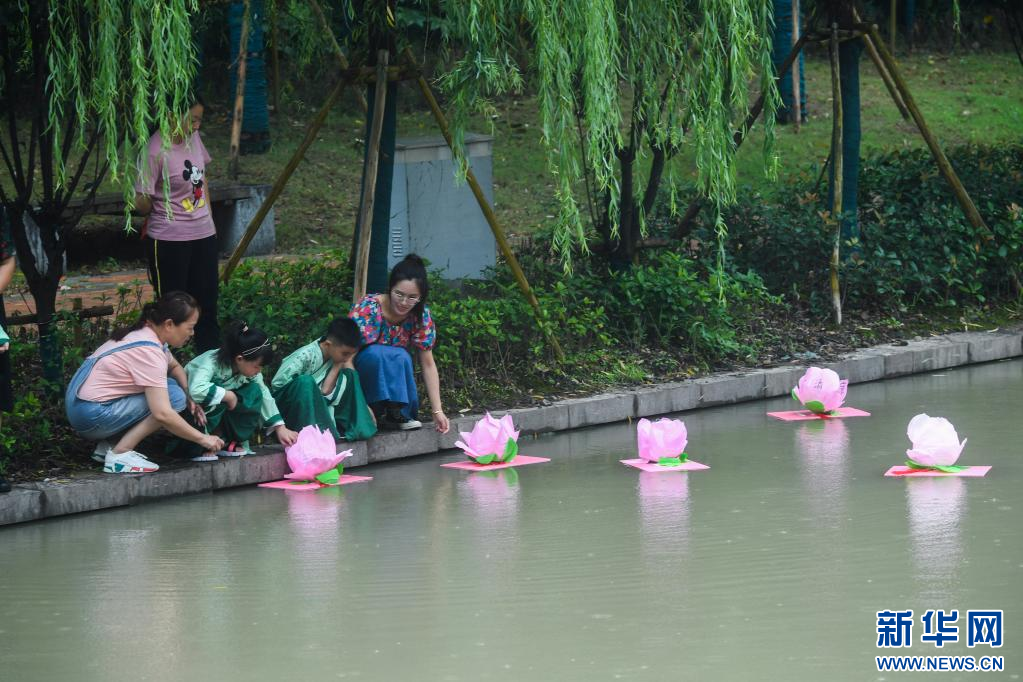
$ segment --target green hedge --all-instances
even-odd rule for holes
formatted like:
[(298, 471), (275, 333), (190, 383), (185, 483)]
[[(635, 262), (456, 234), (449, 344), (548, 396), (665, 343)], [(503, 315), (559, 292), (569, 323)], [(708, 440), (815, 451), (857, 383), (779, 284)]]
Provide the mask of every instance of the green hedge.
[[(860, 242), (843, 244), (847, 253), (859, 246), (861, 260), (844, 262), (842, 276), (847, 309), (882, 308), (896, 311), (922, 305), (960, 306), (1016, 297), (1023, 246), (1023, 146), (1000, 148), (971, 146), (952, 149), (948, 156), (992, 233), (976, 230), (966, 220), (927, 150), (903, 150), (865, 159), (861, 165), (859, 206)], [(734, 266), (759, 272), (770, 290), (808, 297), (823, 310), (828, 304), (828, 267), (832, 235), (821, 217), (827, 187), (815, 186), (810, 178), (804, 177), (791, 181), (783, 190), (784, 201), (770, 201), (751, 193), (726, 215), (729, 233), (727, 250)], [(699, 235), (706, 241), (714, 240), (708, 228)]]

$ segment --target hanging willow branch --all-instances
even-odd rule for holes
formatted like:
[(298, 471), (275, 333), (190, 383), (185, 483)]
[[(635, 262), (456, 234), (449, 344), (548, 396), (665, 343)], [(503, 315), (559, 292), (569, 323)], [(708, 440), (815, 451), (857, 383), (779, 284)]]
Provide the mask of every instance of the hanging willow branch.
[(196, 60), (192, 37), (193, 16), (198, 10), (198, 0), (49, 0), (49, 40), (46, 46), (46, 66), (48, 73), (48, 100), (44, 118), (52, 148), (53, 174), (58, 190), (68, 184), (68, 163), (91, 152), (98, 136), (101, 141), (95, 150), (101, 155), (112, 179), (120, 184), (129, 206), (133, 205), (135, 184), (140, 173), (148, 170), (148, 164), (139, 164), (148, 144), (151, 130), (158, 129), (166, 142), (179, 130), (190, 99)]
[[(774, 113), (779, 103), (770, 60), (772, 13), (770, 0), (477, 0), (443, 5), (452, 27), (449, 40), (462, 46), (462, 55), (440, 81), (447, 94), (456, 139), (460, 139), (470, 112), (484, 108), (489, 97), (517, 88), (523, 80), (512, 56), (518, 52), (515, 31), (527, 30), (532, 38), (531, 74), (535, 82), (549, 164), (561, 208), (553, 242), (567, 267), (574, 249), (586, 250), (586, 232), (575, 193), (587, 176), (608, 202), (611, 228), (616, 237), (620, 210), (634, 204), (632, 197), (622, 197), (622, 179), (619, 156), (645, 150), (677, 150), (687, 142), (693, 146), (699, 189), (719, 209), (733, 201), (736, 193), (734, 131), (749, 111), (751, 82), (765, 95), (765, 154), (771, 159)], [(661, 169), (672, 197), (677, 189), (671, 153)], [(718, 219), (720, 243), (724, 244), (724, 222)], [(640, 199), (640, 210), (649, 203)]]

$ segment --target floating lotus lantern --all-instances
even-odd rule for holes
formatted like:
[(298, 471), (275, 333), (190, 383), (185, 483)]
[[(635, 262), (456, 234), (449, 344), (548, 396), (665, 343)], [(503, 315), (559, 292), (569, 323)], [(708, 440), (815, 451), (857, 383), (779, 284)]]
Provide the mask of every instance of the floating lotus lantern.
[(918, 414), (910, 422), (907, 429), (907, 434), (912, 444), (912, 448), (906, 451), (908, 458), (906, 465), (913, 469), (928, 469), (951, 473), (962, 471), (968, 467), (954, 465), (966, 445), (966, 438), (960, 444), (955, 428), (947, 419), (939, 417), (931, 417), (926, 414)]
[(685, 450), (687, 443), (687, 429), (682, 421), (664, 418), (652, 422), (644, 418), (639, 420), (637, 427), (639, 457), (645, 461), (664, 466), (679, 466), (687, 461)]
[(815, 367), (810, 367), (792, 390), (792, 397), (801, 403), (807, 409), (815, 414), (822, 415), (832, 414), (841, 406), (846, 396), (848, 381), (840, 379), (838, 374), (832, 370)]
[(477, 422), (470, 433), (460, 432), (462, 439), (454, 444), (460, 448), (475, 462), (482, 465), (498, 463), (509, 463), (518, 455), (517, 439), (520, 431), (515, 430), (511, 415), (506, 415), (499, 420), (493, 418), (490, 414), (486, 413), (485, 417)]
[(339, 453), (334, 439), (330, 431), (321, 431), (316, 425), (308, 425), (301, 430), (295, 443), (286, 449), (287, 462), (292, 471), (284, 477), (288, 479), (308, 481), (314, 480), (326, 485), (334, 485), (338, 483), (343, 470), (343, 460), (352, 455), (352, 450), (347, 450)]

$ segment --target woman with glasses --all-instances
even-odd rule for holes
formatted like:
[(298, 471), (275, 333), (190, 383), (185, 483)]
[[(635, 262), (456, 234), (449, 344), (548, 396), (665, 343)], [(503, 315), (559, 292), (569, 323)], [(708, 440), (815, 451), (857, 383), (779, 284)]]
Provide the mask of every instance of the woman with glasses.
[(436, 338), (436, 328), (426, 302), (429, 288), (425, 266), (420, 256), (411, 253), (391, 270), (386, 293), (366, 295), (352, 307), (349, 316), (359, 325), (363, 344), (354, 361), (365, 396), (376, 416), (380, 428), (386, 430), (409, 430), (421, 428), (423, 424), (417, 419), (419, 406), (411, 355), (414, 348), (421, 366), (436, 429), (443, 434), (449, 430), (449, 421), (442, 409), (438, 372), (432, 351)]

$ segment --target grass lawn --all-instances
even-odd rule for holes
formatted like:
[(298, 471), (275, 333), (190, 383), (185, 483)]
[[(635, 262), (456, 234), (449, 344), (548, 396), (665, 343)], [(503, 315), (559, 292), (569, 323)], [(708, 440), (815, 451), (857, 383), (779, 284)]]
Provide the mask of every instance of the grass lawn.
[[(933, 132), (945, 148), (964, 143), (995, 143), (1019, 140), (1023, 129), (1023, 70), (1014, 53), (967, 53), (949, 56), (920, 52), (902, 59), (904, 75)], [(350, 243), (359, 200), (364, 119), (350, 94), (332, 114), (276, 205), (278, 253), (313, 252)], [(551, 219), (557, 210), (542, 144), (535, 98), (528, 93), (497, 102), (498, 115), (493, 120), (475, 119), (472, 131), (494, 134), (494, 192), (497, 214), (509, 234), (527, 234)], [(774, 184), (763, 176), (762, 125), (753, 131), (738, 156), (739, 183), (769, 196), (784, 187), (784, 177), (800, 173), (816, 174), (827, 155), (830, 138), (830, 77), (827, 61), (812, 56), (805, 61), (809, 120), (796, 135), (789, 126), (779, 126), (775, 148), (780, 160), (780, 181)], [(866, 53), (861, 62), (863, 155), (890, 148), (924, 146), (913, 123), (902, 120)], [(319, 101), (294, 103), (271, 119), (273, 146), (267, 154), (241, 158), (239, 182), (271, 184), (301, 140)], [(203, 130), (204, 139), (214, 159), (208, 171), (213, 189), (225, 178), (229, 132), (227, 92), (211, 102)], [(403, 84), (399, 97), (399, 137), (437, 135), (436, 127), (413, 84)], [(679, 177), (696, 176), (685, 148), (676, 162)]]

